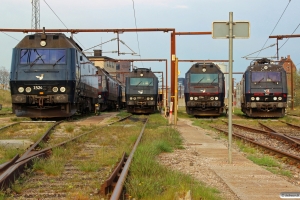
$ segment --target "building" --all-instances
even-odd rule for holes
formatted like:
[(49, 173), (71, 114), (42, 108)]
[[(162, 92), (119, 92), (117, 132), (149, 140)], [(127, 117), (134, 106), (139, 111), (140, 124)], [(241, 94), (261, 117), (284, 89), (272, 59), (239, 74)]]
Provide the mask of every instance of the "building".
[(92, 56), (87, 56), (90, 61), (97, 67), (99, 67), (106, 70), (112, 76), (117, 78), (121, 83), (125, 84), (126, 74), (126, 73), (130, 72), (130, 62), (128, 61), (118, 61), (112, 58), (105, 56), (102, 55), (102, 50), (94, 50), (94, 55)]
[(289, 87), (288, 93), (291, 94), (291, 90), (293, 82), (293, 79), (291, 78), (293, 75), (293, 73), (297, 73), (297, 69), (295, 65), (291, 59), (289, 54), (286, 58), (282, 57), (281, 58), (279, 62), (279, 64), (283, 65), (284, 68), (287, 73), (287, 79), (288, 89)]
[(118, 80), (124, 84), (125, 84), (125, 82), (127, 75), (131, 70), (131, 62), (129, 61), (118, 61), (116, 64), (116, 76)]
[[(295, 92), (295, 85), (294, 78), (291, 77), (295, 77), (296, 72), (297, 74), (297, 69), (295, 65), (291, 59), (289, 54), (288, 54), (286, 58), (282, 57), (281, 58), (279, 62), (279, 64), (283, 65), (284, 68), (287, 73), (287, 77), (288, 93), (288, 102), (293, 104), (291, 106), (293, 107)], [(293, 90), (293, 94), (292, 92)]]

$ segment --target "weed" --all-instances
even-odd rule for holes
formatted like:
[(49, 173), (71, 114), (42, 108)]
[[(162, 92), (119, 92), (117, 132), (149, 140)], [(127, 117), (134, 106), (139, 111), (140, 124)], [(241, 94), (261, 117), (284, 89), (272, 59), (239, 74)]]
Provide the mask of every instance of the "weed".
[(175, 130), (168, 127), (164, 128), (159, 127), (168, 123), (160, 116), (151, 115), (141, 143), (138, 147), (134, 155), (134, 158), (130, 170), (132, 175), (129, 176), (125, 185), (132, 197), (132, 198), (148, 200), (153, 199), (163, 200), (164, 199), (174, 199), (174, 193), (180, 195), (185, 193), (190, 190), (192, 195), (193, 199), (219, 199), (218, 192), (216, 189), (207, 187), (203, 184), (195, 180), (189, 176), (169, 169), (159, 164), (156, 160), (156, 156), (163, 152), (171, 152), (176, 148), (182, 148), (182, 139), (178, 131)]
[(65, 131), (69, 133), (72, 133), (74, 130), (74, 125), (68, 125), (66, 126), (65, 127)]

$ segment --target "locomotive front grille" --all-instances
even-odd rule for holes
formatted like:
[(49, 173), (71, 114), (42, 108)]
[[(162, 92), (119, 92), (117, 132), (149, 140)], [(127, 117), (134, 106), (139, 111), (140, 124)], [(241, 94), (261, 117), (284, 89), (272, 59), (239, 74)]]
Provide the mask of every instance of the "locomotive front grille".
[(212, 101), (208, 102), (206, 101), (202, 102), (196, 101), (188, 101), (187, 104), (188, 107), (219, 107), (221, 106), (221, 102), (219, 101)]
[(40, 99), (42, 99), (47, 103), (67, 103), (68, 101), (68, 95), (66, 94), (47, 95), (43, 96), (33, 95), (27, 95), (20, 94), (16, 95), (12, 95), (12, 103), (25, 103), (34, 104), (38, 102), (39, 102)]

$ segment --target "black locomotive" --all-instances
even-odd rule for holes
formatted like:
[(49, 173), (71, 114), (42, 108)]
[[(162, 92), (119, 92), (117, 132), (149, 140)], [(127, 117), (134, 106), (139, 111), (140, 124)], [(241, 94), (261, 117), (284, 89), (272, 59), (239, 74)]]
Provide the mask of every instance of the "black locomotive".
[(225, 79), (224, 74), (221, 70), (219, 66), (213, 63), (197, 63), (192, 65), (188, 72), (185, 75), (185, 80), (184, 85), (186, 109), (187, 114), (191, 115), (200, 116), (218, 116), (222, 114), (224, 110), (225, 84)]
[(150, 114), (156, 112), (157, 110), (158, 87), (158, 79), (155, 75), (150, 69), (144, 68), (135, 68), (126, 78), (126, 91), (125, 89), (127, 112), (132, 113)]
[(10, 79), (10, 83), (12, 102), (12, 108), (17, 117), (43, 118), (64, 117), (69, 117), (73, 115), (77, 112), (84, 113), (94, 111), (95, 105), (98, 101), (98, 83), (97, 68), (87, 59), (79, 45), (71, 38), (66, 37), (64, 34), (58, 33), (47, 34), (44, 32), (25, 36), (17, 45), (13, 50)]
[(287, 106), (287, 90), (288, 92), (287, 83), (286, 72), (281, 64), (279, 65), (266, 58), (265, 58), (252, 61), (243, 75), (240, 85), (241, 101), (241, 108), (243, 113), (250, 117), (283, 117), (285, 114), (285, 110)]
[(98, 87), (98, 96), (99, 100), (100, 108), (101, 111), (108, 110), (116, 110), (120, 109), (125, 108), (126, 103), (125, 98), (125, 86), (119, 81), (113, 77), (105, 70), (101, 68), (98, 68), (98, 73), (97, 71), (98, 77), (98, 83), (99, 81)]

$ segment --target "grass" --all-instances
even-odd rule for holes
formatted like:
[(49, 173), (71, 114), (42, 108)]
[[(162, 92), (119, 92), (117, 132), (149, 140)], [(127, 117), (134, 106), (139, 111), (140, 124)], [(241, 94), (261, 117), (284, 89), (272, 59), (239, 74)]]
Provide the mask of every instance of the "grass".
[(293, 108), (295, 109), (291, 109), (290, 106), (287, 110), (287, 113), (290, 114), (300, 116), (300, 106), (296, 106), (296, 107)]
[(219, 193), (216, 189), (205, 186), (203, 183), (197, 181), (190, 176), (182, 173), (171, 170), (159, 164), (156, 159), (159, 154), (165, 152), (171, 152), (175, 149), (182, 148), (182, 139), (179, 132), (167, 126), (168, 122), (158, 114), (151, 115), (141, 143), (136, 150), (132, 164), (130, 168), (130, 174), (125, 184), (128, 192), (132, 198), (148, 200), (153, 199), (162, 200), (169, 199), (173, 199), (177, 197), (182, 197), (186, 192), (191, 191), (192, 199), (221, 199), (218, 195)]
[(12, 106), (11, 102), (12, 102), (11, 98), (11, 94), (10, 91), (6, 90), (0, 89), (0, 102), (2, 105), (2, 110), (5, 111), (9, 110), (9, 108), (11, 112), (11, 106)]
[(263, 167), (267, 170), (275, 174), (277, 174), (289, 177), (290, 178), (292, 177), (292, 173), (290, 171), (283, 169), (282, 164), (277, 160), (271, 156), (260, 153), (260, 151), (252, 147), (251, 147), (240, 140), (235, 140), (235, 144), (237, 144), (237, 145), (242, 152), (246, 153), (248, 159), (255, 163), (256, 164)]

